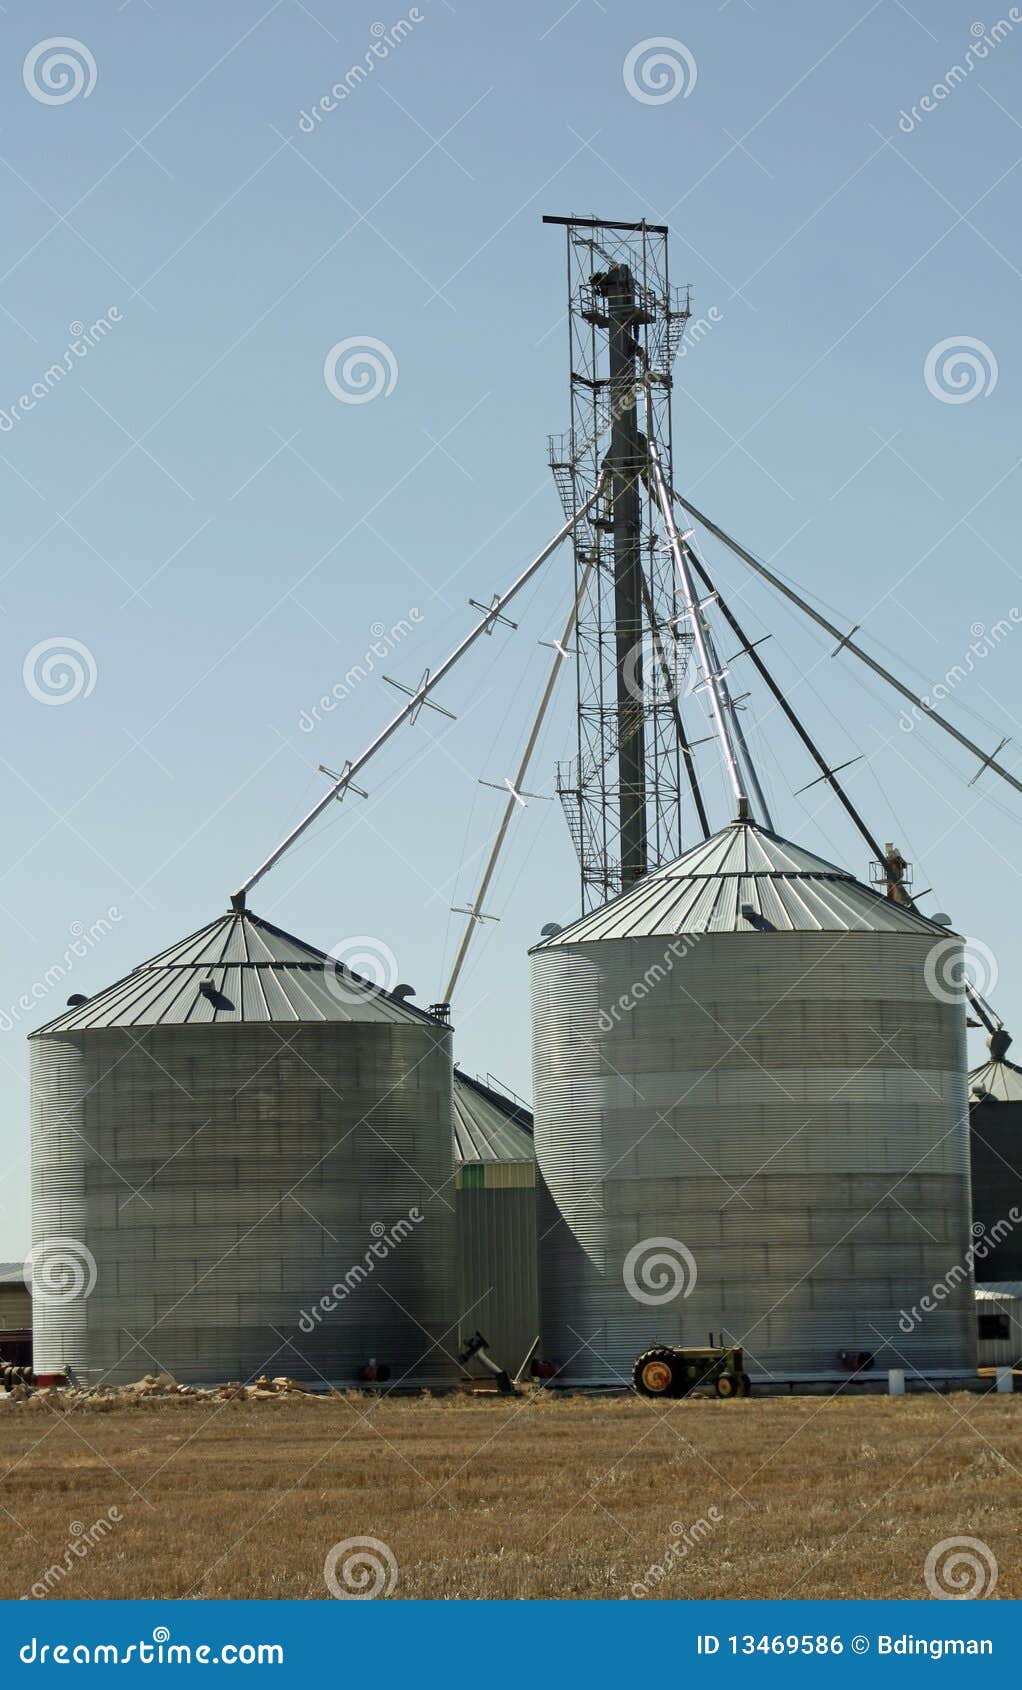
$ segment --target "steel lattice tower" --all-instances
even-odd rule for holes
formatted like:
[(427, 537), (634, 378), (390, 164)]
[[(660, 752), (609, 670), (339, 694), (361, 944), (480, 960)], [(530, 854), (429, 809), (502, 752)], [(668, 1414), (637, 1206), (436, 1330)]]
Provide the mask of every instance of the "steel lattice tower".
[(550, 438), (550, 462), (566, 515), (577, 516), (608, 469), (610, 490), (591, 518), (581, 518), (575, 531), (576, 591), (580, 591), (576, 637), (578, 733), (576, 758), (558, 769), (558, 789), (580, 862), (583, 912), (596, 907), (681, 850), (680, 789), (682, 732), (677, 700), (683, 688), (692, 635), (678, 628), (675, 568), (662, 540), (655, 499), (647, 481), (646, 411), (668, 483), (672, 484), (671, 369), (689, 314), (689, 295), (670, 288), (666, 227), (572, 218), (545, 218), (566, 228), (571, 426), (568, 435)]

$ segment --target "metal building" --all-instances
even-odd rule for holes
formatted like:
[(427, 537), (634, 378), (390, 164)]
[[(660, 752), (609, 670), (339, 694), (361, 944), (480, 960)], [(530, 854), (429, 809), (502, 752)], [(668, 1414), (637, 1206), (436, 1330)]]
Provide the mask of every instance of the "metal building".
[(0, 1361), (22, 1366), (31, 1364), (32, 1322), (32, 1306), (23, 1263), (0, 1263)]
[(1007, 1281), (977, 1286), (975, 1295), (978, 1333), (978, 1362), (980, 1366), (1017, 1366), (1022, 1360), (1022, 1281)]
[(459, 1260), (460, 1338), (464, 1340), (480, 1330), (487, 1339), (492, 1356), (514, 1377), (529, 1357), (538, 1335), (536, 1171), (532, 1115), (522, 1104), (456, 1069), (454, 1075), (454, 1114)]
[(990, 1061), (970, 1073), (970, 1144), (973, 1220), (984, 1229), (985, 1252), (976, 1259), (976, 1281), (981, 1284), (1022, 1279), (1022, 1070), (1006, 1058), (1011, 1036), (1001, 1028), (990, 1035)]
[(164, 1368), (183, 1382), (249, 1378), (263, 1371), (314, 1381), (352, 1381), (371, 1359), (389, 1369), (390, 1383), (445, 1384), (456, 1376), (452, 1340), (458, 1316), (453, 1168), (450, 1030), (400, 998), (370, 986), (309, 945), (245, 911), (221, 916), (88, 1001), (80, 1000), (32, 1037), (33, 1201), (36, 1371), (72, 1369), (81, 1380), (121, 1382)]
[(843, 870), (747, 821), (738, 821), (535, 948), (532, 953), (536, 1151), (539, 1169), (541, 1328), (544, 1355), (562, 1366), (562, 1379), (622, 1383), (637, 1352), (655, 1340), (704, 1344), (710, 1329), (744, 1345), (752, 1374), (834, 1374), (857, 1356), (928, 1371), (972, 1367), (975, 1361), (974, 1299), (968, 1273), (921, 1322), (909, 1313), (967, 1252), (970, 1234), (964, 1009), (929, 990), (927, 962), (936, 942), (954, 944), (945, 929), (871, 891)]

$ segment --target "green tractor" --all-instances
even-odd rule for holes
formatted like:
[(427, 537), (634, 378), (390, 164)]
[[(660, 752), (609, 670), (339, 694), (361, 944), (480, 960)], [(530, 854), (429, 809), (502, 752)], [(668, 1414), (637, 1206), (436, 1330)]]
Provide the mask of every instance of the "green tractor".
[(717, 1396), (723, 1399), (751, 1395), (751, 1382), (743, 1366), (742, 1347), (714, 1345), (712, 1332), (709, 1347), (680, 1347), (658, 1344), (640, 1354), (633, 1363), (632, 1382), (638, 1394), (652, 1398), (681, 1398), (701, 1386), (711, 1386)]

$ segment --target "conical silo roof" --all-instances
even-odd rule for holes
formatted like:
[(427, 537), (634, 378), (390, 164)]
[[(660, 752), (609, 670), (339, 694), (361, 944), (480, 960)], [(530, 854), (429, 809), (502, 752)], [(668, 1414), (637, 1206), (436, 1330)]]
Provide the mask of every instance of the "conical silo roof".
[(456, 1164), (483, 1162), (530, 1163), (535, 1160), (532, 1114), (527, 1108), (456, 1068), (454, 1072), (454, 1147)]
[(947, 936), (947, 930), (913, 910), (887, 899), (843, 869), (750, 821), (738, 821), (652, 872), (615, 899), (543, 941), (535, 949), (604, 939), (752, 931), (899, 932)]
[(1022, 1103), (1022, 1068), (1007, 1059), (992, 1059), (969, 1073), (970, 1102), (986, 1098), (997, 1102)]
[(31, 1035), (102, 1028), (208, 1024), (353, 1022), (420, 1023), (431, 1018), (399, 997), (383, 990), (341, 966), (327, 954), (246, 910), (231, 910), (136, 967), (130, 974), (83, 1002), (74, 1005)]

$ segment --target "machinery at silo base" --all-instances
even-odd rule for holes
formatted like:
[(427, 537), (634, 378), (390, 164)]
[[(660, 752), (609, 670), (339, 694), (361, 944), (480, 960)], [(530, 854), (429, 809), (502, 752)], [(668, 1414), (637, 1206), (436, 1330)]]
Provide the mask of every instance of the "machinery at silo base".
[(680, 1398), (708, 1386), (721, 1400), (751, 1396), (752, 1384), (744, 1366), (743, 1349), (739, 1346), (714, 1345), (711, 1332), (708, 1347), (683, 1347), (668, 1345), (655, 1345), (637, 1356), (632, 1368), (632, 1383), (637, 1393), (648, 1398)]

